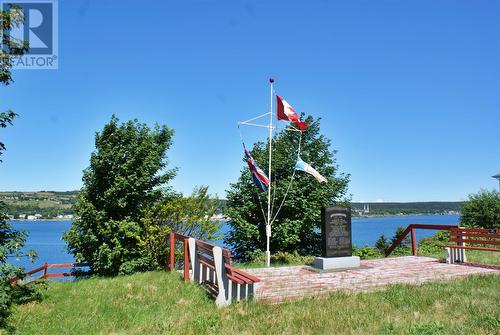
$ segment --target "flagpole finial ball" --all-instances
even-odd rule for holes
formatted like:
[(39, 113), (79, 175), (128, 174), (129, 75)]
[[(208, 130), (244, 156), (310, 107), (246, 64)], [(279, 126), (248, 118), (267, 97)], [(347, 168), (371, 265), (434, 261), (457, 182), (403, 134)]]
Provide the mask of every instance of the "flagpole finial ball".
[(270, 83), (274, 83), (274, 78), (270, 77), (269, 80)]

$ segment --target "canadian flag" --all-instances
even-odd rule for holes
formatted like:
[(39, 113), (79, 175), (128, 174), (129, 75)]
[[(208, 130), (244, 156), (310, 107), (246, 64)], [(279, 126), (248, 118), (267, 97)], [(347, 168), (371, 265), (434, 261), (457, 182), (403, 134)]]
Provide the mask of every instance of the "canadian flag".
[(298, 115), (291, 106), (288, 102), (281, 97), (277, 95), (276, 94), (277, 100), (277, 114), (278, 120), (286, 120), (294, 123), (302, 132), (306, 130), (308, 126), (306, 122), (301, 122), (298, 116)]

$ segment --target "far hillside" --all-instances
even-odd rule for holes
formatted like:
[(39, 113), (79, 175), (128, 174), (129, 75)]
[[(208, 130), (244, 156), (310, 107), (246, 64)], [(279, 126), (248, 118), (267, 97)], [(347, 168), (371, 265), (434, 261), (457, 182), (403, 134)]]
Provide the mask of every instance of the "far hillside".
[(61, 192), (51, 191), (25, 192), (13, 191), (11, 192), (0, 192), (0, 201), (3, 201), (7, 207), (6, 211), (11, 218), (20, 219), (50, 219), (55, 218), (64, 219), (69, 219), (73, 213), (72, 206), (75, 202), (77, 193), (76, 191), (67, 191)]
[(458, 214), (463, 203), (464, 202), (373, 202), (365, 203), (353, 202), (352, 204), (353, 213), (356, 215), (399, 215), (422, 214)]
[[(13, 191), (9, 192), (0, 192), (0, 201), (3, 201), (7, 206), (7, 212), (11, 218), (20, 219), (36, 219), (52, 219), (56, 218), (63, 219), (70, 219), (73, 214), (72, 207), (76, 200), (77, 191), (66, 191), (62, 192), (52, 191), (23, 192), (19, 191)], [(351, 204), (354, 216), (383, 215), (437, 214), (453, 214), (458, 213), (463, 202), (372, 202), (366, 203), (354, 202)], [(220, 199), (220, 206), (224, 206), (226, 201), (225, 199)], [(367, 205), (368, 211), (365, 210)]]

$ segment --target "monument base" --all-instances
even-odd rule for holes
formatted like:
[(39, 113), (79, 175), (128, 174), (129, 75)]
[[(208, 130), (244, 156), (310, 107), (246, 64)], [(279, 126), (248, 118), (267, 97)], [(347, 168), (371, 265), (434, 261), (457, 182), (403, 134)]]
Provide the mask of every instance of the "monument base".
[(360, 267), (360, 257), (356, 256), (349, 256), (345, 257), (316, 257), (314, 263), (314, 267), (322, 270), (339, 269), (357, 268)]

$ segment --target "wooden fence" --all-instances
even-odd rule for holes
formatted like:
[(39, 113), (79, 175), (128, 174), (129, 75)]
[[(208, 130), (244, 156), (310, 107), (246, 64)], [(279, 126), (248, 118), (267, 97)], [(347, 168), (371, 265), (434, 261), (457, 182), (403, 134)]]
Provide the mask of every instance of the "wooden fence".
[[(25, 273), (23, 278), (27, 277), (31, 277), (33, 278), (36, 273), (42, 272), (41, 275), (33, 279), (56, 278), (60, 278), (76, 276), (76, 273), (72, 271), (68, 272), (60, 272), (50, 273), (48, 269), (60, 269), (69, 268), (73, 269), (90, 266), (86, 263), (73, 263), (55, 264), (51, 264), (45, 263), (39, 267)], [(11, 279), (11, 283), (15, 283), (22, 278), (15, 276)]]

